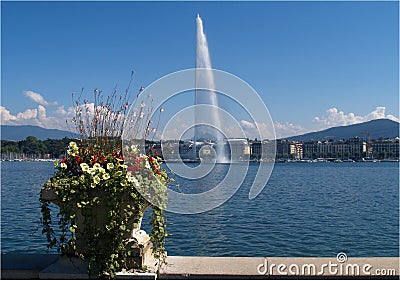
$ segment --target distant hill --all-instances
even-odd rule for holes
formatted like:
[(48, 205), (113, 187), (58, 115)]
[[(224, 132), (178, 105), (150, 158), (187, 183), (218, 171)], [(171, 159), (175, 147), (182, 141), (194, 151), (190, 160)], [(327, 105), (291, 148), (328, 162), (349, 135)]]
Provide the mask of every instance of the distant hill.
[(35, 136), (38, 140), (55, 139), (61, 139), (65, 137), (73, 138), (79, 135), (69, 132), (56, 129), (46, 129), (38, 126), (28, 125), (13, 126), (11, 125), (1, 125), (1, 140), (7, 140), (14, 141), (25, 140), (29, 136)]
[(320, 140), (331, 139), (336, 140), (353, 138), (357, 136), (361, 138), (365, 138), (369, 137), (365, 134), (362, 134), (362, 132), (370, 132), (371, 139), (386, 138), (394, 138), (399, 137), (399, 123), (388, 119), (376, 119), (367, 122), (345, 126), (334, 127), (324, 130), (286, 138), (284, 138), (288, 140), (299, 141)]

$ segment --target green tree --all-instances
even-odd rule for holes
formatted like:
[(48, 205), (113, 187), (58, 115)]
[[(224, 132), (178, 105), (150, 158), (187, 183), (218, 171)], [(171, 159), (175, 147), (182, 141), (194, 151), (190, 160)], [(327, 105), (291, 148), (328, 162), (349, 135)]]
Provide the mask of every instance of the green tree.
[(44, 143), (33, 136), (29, 136), (24, 140), (19, 142), (18, 145), (21, 152), (30, 155), (39, 155), (44, 154), (48, 151)]

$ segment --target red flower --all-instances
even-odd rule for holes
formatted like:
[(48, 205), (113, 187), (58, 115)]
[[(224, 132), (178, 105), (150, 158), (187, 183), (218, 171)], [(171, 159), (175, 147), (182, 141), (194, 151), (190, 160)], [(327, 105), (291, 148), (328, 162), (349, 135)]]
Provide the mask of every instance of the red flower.
[(149, 162), (154, 162), (154, 159), (151, 155), (149, 158)]
[(155, 151), (155, 156), (158, 156), (158, 151)]
[(81, 162), (81, 158), (78, 156), (75, 157), (77, 162), (80, 163)]
[(63, 157), (61, 161), (59, 162), (64, 163), (65, 163), (67, 159), (64, 157), (64, 159)]

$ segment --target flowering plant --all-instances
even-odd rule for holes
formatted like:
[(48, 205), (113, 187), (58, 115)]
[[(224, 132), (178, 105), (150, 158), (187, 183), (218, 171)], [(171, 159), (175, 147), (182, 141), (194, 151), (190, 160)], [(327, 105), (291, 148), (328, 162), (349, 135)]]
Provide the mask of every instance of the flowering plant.
[[(159, 265), (165, 257), (165, 240), (167, 235), (163, 209), (166, 204), (166, 191), (168, 183), (172, 181), (161, 167), (157, 153), (150, 151), (149, 155), (141, 154), (136, 144), (123, 146), (121, 139), (122, 130), (114, 130), (119, 127), (114, 123), (125, 121), (126, 114), (111, 109), (109, 103), (103, 103), (98, 106), (94, 105), (95, 110), (86, 110), (84, 118), (77, 102), (75, 121), (83, 134), (85, 127), (94, 130), (76, 142), (70, 142), (66, 157), (55, 163), (56, 172), (44, 185), (41, 196), (43, 232), (47, 238), (49, 247), (57, 246), (58, 251), (78, 256), (87, 261), (89, 276), (106, 277), (114, 278), (116, 273), (122, 269), (127, 269), (136, 266), (132, 262), (134, 254), (132, 248), (126, 246), (132, 242), (132, 233), (140, 229), (141, 221), (145, 209), (150, 206), (153, 212), (150, 222), (152, 230), (149, 236), (152, 243), (152, 251)], [(55, 202), (59, 206), (58, 223), (61, 232), (58, 236), (52, 227), (51, 202)], [(54, 198), (49, 198), (45, 193), (50, 191), (54, 193)], [(122, 103), (125, 111), (128, 103)], [(108, 123), (104, 118), (109, 116)], [(102, 129), (98, 131), (101, 125)]]

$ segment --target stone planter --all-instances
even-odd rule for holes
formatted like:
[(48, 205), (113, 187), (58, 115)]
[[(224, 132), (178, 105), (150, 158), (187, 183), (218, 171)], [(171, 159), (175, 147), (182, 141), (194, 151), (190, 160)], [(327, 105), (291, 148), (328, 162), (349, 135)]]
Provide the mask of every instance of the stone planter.
[[(133, 228), (131, 232), (124, 237), (126, 241), (125, 248), (131, 251), (131, 260), (129, 260), (127, 269), (136, 268), (142, 268), (145, 266), (151, 270), (156, 270), (156, 261), (152, 254), (152, 244), (149, 236), (145, 231), (140, 229), (143, 216), (139, 217), (132, 217), (130, 225), (132, 225), (138, 220), (136, 228)], [(86, 225), (80, 208), (76, 208), (76, 224), (78, 227), (76, 234), (76, 245), (80, 253), (85, 253), (87, 250), (86, 242), (83, 236), (80, 232), (84, 232)], [(41, 193), (41, 199), (57, 205), (58, 206), (64, 204), (58, 200), (58, 198), (53, 189), (42, 188)], [(93, 222), (96, 225), (104, 225), (105, 217), (105, 208), (100, 206), (95, 206), (92, 211), (96, 216)], [(73, 254), (73, 251), (68, 251), (64, 254)], [(150, 205), (147, 205), (142, 211), (143, 214), (145, 210)], [(100, 244), (100, 248), (104, 245)], [(105, 242), (104, 247), (106, 247)], [(100, 243), (102, 243), (101, 239)]]

